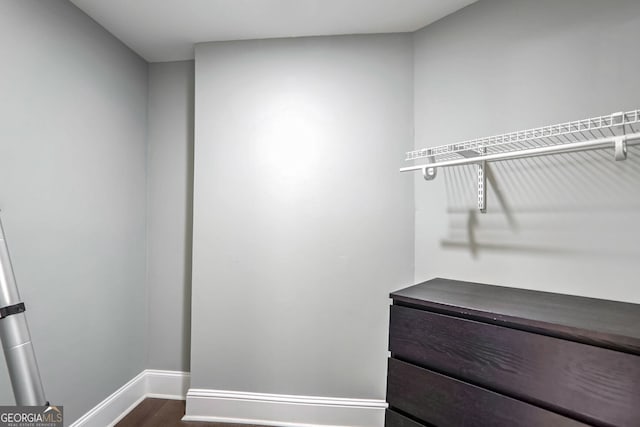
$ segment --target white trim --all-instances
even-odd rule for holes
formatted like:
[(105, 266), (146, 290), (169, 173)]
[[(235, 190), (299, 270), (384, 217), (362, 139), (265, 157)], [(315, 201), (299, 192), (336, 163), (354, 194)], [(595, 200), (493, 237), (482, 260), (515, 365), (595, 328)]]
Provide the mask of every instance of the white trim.
[(384, 423), (384, 413), (387, 406), (386, 401), (373, 399), (356, 399), (310, 396), (286, 395), (216, 390), (200, 389), (189, 389), (187, 395), (186, 414), (182, 421), (222, 422), (287, 427), (334, 427), (338, 426), (361, 427), (381, 427)]
[(71, 425), (71, 427), (78, 427), (103, 426), (116, 422), (118, 417), (122, 414), (130, 410), (135, 403), (145, 394), (146, 384), (145, 371), (143, 371), (100, 403), (90, 410)]
[(283, 427), (381, 427), (384, 423), (384, 411), (387, 405), (383, 400), (338, 398), (313, 396), (285, 395), (202, 389), (188, 389), (191, 375), (187, 372), (152, 370), (145, 370), (128, 382), (73, 423), (70, 427), (96, 427), (113, 426), (146, 398), (155, 398), (187, 400), (187, 415), (183, 416), (184, 421), (222, 422)]
[[(101, 424), (101, 420), (94, 419), (88, 420), (89, 424), (82, 424), (85, 425), (94, 426), (105, 425), (109, 427), (113, 427), (142, 402), (147, 396), (143, 395), (134, 402), (125, 410), (115, 417), (115, 419), (112, 419), (112, 412), (115, 412), (115, 410), (108, 411), (104, 411), (101, 418), (105, 419), (106, 424)], [(74, 427), (75, 423), (71, 426)]]
[(73, 423), (70, 427), (96, 427), (113, 426), (146, 398), (157, 398), (185, 400), (190, 378), (189, 372), (151, 370), (145, 370), (105, 399)]
[(175, 400), (185, 400), (190, 383), (190, 372), (155, 370), (146, 370), (147, 386), (146, 393), (146, 397), (155, 398), (159, 398)]

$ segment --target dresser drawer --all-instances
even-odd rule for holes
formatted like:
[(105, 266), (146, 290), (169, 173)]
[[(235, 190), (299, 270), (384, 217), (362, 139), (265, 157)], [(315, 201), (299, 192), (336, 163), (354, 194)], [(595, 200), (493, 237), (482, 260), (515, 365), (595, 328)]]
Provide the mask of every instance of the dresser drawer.
[(563, 427), (577, 427), (586, 425), (579, 422), (547, 410), (419, 367), (394, 359), (388, 359), (387, 399), (391, 409), (397, 409), (427, 423), (440, 427), (458, 426), (471, 427), (540, 427), (544, 426)]
[(412, 420), (392, 410), (387, 409), (385, 415), (385, 427), (430, 427), (425, 424), (419, 423)]
[(625, 426), (640, 426), (640, 357), (616, 351), (490, 324), (394, 305), (391, 309), (390, 334), (390, 350), (393, 356), (535, 404), (597, 425)]

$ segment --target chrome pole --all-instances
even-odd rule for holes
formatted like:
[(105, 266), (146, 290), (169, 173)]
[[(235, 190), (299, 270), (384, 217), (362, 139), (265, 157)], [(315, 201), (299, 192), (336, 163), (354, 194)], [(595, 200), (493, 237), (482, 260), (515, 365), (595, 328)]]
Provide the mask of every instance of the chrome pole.
[(16, 404), (22, 406), (43, 406), (47, 404), (25, 314), (25, 307), (20, 298), (1, 221), (0, 222), (0, 341), (2, 345), (15, 398)]

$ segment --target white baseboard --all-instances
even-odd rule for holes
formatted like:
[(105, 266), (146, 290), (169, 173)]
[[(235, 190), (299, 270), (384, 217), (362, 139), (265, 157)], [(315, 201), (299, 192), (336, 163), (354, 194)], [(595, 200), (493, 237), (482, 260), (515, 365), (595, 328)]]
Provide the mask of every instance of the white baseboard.
[(382, 427), (384, 423), (384, 412), (387, 406), (386, 401), (370, 399), (356, 399), (268, 394), (200, 389), (189, 389), (190, 377), (189, 372), (145, 370), (74, 422), (70, 427), (99, 427), (112, 426), (122, 419), (145, 398), (157, 398), (187, 400), (187, 410), (183, 420), (188, 421), (222, 422), (283, 427)]
[(189, 372), (172, 371), (150, 370), (146, 370), (147, 388), (145, 397), (178, 400), (185, 400), (190, 383), (190, 376)]
[(99, 427), (112, 426), (123, 418), (145, 398), (156, 398), (184, 400), (189, 386), (190, 376), (188, 372), (149, 370), (145, 370), (93, 408), (73, 423), (70, 427)]
[(186, 413), (182, 421), (220, 422), (285, 427), (334, 427), (338, 426), (361, 427), (382, 427), (384, 423), (384, 414), (387, 404), (384, 400), (319, 397), (238, 392), (202, 389), (189, 389), (187, 394)]

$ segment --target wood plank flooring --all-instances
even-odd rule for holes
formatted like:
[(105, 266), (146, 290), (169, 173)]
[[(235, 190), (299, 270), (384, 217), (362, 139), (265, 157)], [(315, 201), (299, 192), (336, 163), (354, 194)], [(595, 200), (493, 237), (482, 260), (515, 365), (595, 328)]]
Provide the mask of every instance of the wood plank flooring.
[[(236, 424), (220, 423), (198, 422), (188, 422), (180, 421), (185, 412), (185, 401), (149, 398), (144, 400), (120, 421), (116, 425), (116, 427), (239, 427), (240, 425)], [(262, 427), (262, 426), (242, 424), (242, 427)]]

